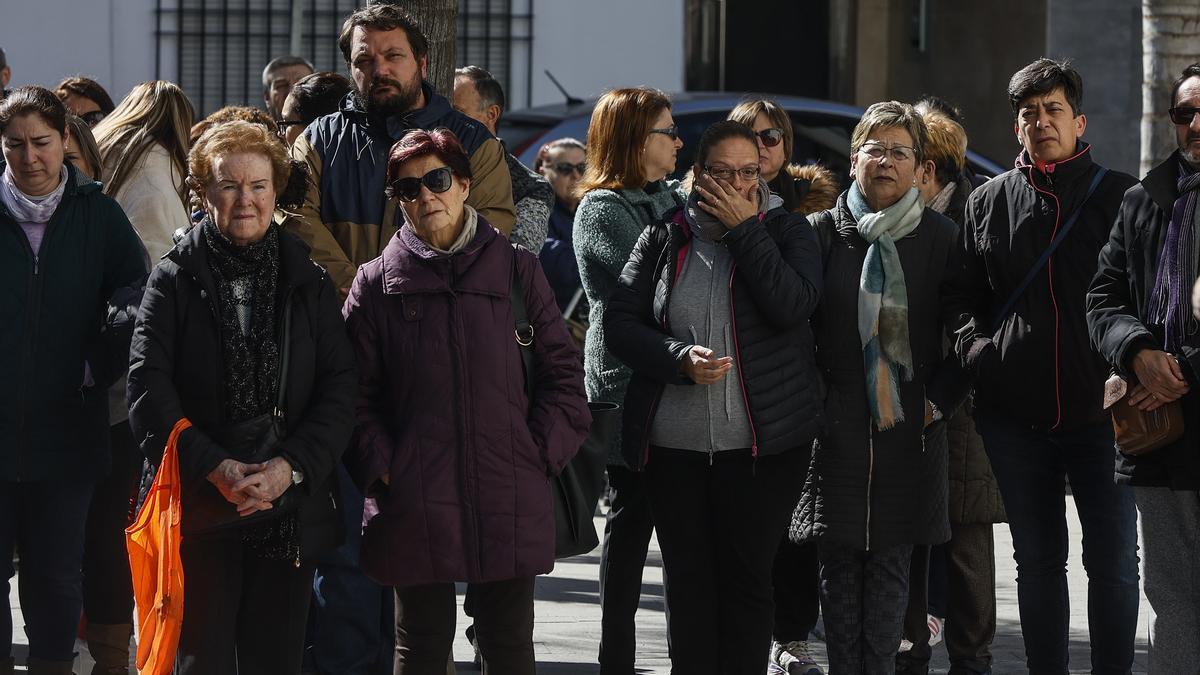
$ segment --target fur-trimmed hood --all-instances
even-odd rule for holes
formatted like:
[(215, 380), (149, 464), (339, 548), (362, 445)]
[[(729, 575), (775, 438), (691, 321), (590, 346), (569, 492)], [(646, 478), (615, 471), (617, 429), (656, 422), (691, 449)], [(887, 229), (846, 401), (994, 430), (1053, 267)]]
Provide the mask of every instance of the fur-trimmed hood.
[(785, 195), (786, 206), (791, 210), (806, 215), (830, 209), (835, 205), (839, 192), (839, 183), (833, 171), (818, 164), (800, 165), (791, 163), (784, 168), (783, 173), (792, 179), (795, 187), (795, 202), (789, 201)]

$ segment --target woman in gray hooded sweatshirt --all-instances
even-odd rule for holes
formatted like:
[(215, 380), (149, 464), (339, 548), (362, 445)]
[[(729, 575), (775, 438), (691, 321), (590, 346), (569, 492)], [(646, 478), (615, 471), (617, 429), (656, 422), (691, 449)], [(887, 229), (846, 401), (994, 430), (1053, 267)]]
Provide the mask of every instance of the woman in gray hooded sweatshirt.
[(761, 673), (766, 670), (773, 614), (771, 575), (774, 556), (799, 495), (821, 417), (821, 399), (808, 320), (818, 301), (822, 274), (819, 246), (805, 217), (790, 213), (760, 178), (756, 136), (746, 125), (725, 120), (708, 127), (699, 142), (693, 187), (686, 205), (642, 233), (603, 318), (608, 349), (634, 373), (626, 392), (622, 442), (623, 459), (632, 467), (645, 470), (647, 492), (668, 579), (669, 628), (673, 673)]

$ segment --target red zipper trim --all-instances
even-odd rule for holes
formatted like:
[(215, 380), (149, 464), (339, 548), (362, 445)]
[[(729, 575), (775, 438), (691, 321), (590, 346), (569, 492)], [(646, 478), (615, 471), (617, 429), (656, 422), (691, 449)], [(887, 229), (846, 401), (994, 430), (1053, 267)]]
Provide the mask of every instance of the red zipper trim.
[(744, 374), (740, 352), (740, 343), (738, 337), (736, 318), (736, 309), (733, 292), (733, 284), (736, 267), (736, 262), (731, 269), (729, 284), (730, 311), (732, 322), (735, 353), (738, 369), (738, 379), (752, 433), (752, 457), (756, 459), (758, 455), (757, 434), (756, 426), (754, 422), (744, 380)]
[[(1057, 301), (1053, 280), (1053, 254), (1047, 262), (1047, 281), (1053, 308), (1055, 313), (1054, 344), (1056, 415), (1056, 420), (1051, 430), (1057, 429), (1061, 423), (1062, 417), (1060, 350), (1060, 338), (1061, 316)], [(1033, 180), (1032, 173), (1034, 167), (1030, 167), (1028, 176), (1031, 186), (1038, 192), (1048, 195), (1054, 199), (1056, 206), (1055, 226), (1050, 236), (1050, 242), (1053, 242), (1058, 233), (1061, 222), (1061, 202), (1055, 193), (1040, 189)], [(1054, 164), (1049, 164), (1047, 173), (1053, 173)]]

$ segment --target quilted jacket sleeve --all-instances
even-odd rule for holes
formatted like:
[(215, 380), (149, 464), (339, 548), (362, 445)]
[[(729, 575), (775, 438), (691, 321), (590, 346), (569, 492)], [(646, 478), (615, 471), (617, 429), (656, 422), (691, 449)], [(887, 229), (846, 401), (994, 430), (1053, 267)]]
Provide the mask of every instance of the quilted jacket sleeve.
[(580, 357), (555, 303), (553, 294), (536, 258), (526, 251), (517, 250), (518, 270), (522, 277), (529, 320), (535, 332), (534, 349), (534, 399), (531, 403), (528, 418), (530, 432), (544, 454), (544, 459), (549, 475), (557, 475), (578, 451), (592, 423), (583, 383), (583, 372)]
[(765, 223), (757, 217), (750, 219), (732, 230), (722, 239), (732, 254), (737, 265), (737, 279), (751, 289), (751, 294), (765, 318), (779, 329), (787, 329), (807, 322), (819, 301), (823, 279), (821, 252), (812, 228), (802, 215), (787, 214), (778, 241), (770, 236)]
[(668, 230), (662, 226), (651, 226), (643, 232), (621, 274), (604, 316), (604, 328), (609, 351), (635, 372), (660, 382), (674, 384), (692, 384), (691, 380), (681, 373), (679, 365), (691, 346), (665, 333), (655, 319), (653, 310), (656, 281), (656, 263), (668, 245)]
[(385, 420), (386, 380), (381, 354), (383, 347), (378, 329), (378, 306), (382, 300), (381, 282), (378, 277), (368, 273), (368, 269), (378, 269), (377, 265), (368, 264), (360, 268), (343, 307), (343, 312), (358, 368), (358, 388), (355, 418), (357, 423), (353, 439), (344, 459), (344, 464), (363, 495), (372, 496), (380, 491), (379, 480), (389, 472), (391, 453), (394, 443)]

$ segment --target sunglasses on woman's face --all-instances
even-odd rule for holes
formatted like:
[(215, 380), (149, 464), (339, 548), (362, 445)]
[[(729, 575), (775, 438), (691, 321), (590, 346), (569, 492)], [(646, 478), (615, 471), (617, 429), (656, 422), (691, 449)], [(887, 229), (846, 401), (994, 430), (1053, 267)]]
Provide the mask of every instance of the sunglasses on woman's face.
[(405, 202), (415, 201), (419, 196), (422, 184), (433, 193), (440, 194), (449, 190), (453, 182), (453, 170), (448, 167), (441, 167), (432, 170), (420, 177), (408, 177), (395, 179), (385, 190), (387, 198), (396, 199)]
[(94, 127), (107, 116), (105, 112), (98, 110), (94, 110), (80, 115), (80, 119), (90, 128)]
[(558, 174), (566, 176), (571, 174), (573, 170), (581, 176), (586, 172), (586, 162), (582, 162), (577, 164), (573, 164), (566, 162), (559, 162), (551, 165), (551, 168)]
[(765, 147), (774, 147), (783, 141), (783, 131), (779, 128), (768, 128), (755, 133)]
[(678, 125), (673, 125), (663, 128), (652, 128), (647, 132), (650, 134), (661, 134), (667, 136), (672, 141), (677, 141), (680, 137)]

